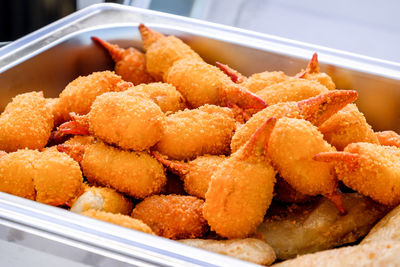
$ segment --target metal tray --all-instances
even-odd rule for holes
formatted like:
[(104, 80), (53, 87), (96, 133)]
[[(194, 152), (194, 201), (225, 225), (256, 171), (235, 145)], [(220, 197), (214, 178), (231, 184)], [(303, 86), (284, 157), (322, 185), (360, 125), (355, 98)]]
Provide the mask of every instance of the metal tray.
[[(112, 4), (98, 4), (77, 12), (18, 40), (0, 49), (0, 111), (16, 94), (34, 90), (42, 90), (46, 97), (56, 97), (65, 86), (79, 75), (86, 75), (99, 70), (111, 69), (113, 65), (108, 55), (91, 41), (90, 36), (97, 36), (125, 47), (130, 46), (141, 48), (141, 40), (137, 27), (140, 22), (166, 34), (173, 34), (181, 38), (200, 54), (209, 63), (219, 61), (230, 65), (245, 74), (250, 74), (267, 70), (282, 70), (291, 76), (305, 67), (313, 52), (318, 52), (322, 70), (331, 75), (339, 88), (354, 89), (359, 92), (358, 106), (376, 130), (391, 129), (400, 131), (400, 64), (358, 55), (225, 26), (157, 12)], [(0, 192), (0, 238), (16, 243), (15, 238), (9, 238), (11, 232), (16, 231), (26, 237), (45, 240), (50, 254), (84, 263), (89, 258), (102, 262), (107, 259), (116, 266), (119, 264), (179, 266), (253, 266), (251, 264), (220, 255), (189, 247), (163, 238), (152, 236), (74, 214), (64, 210), (6, 194)], [(88, 255), (76, 257), (73, 251), (84, 251)]]

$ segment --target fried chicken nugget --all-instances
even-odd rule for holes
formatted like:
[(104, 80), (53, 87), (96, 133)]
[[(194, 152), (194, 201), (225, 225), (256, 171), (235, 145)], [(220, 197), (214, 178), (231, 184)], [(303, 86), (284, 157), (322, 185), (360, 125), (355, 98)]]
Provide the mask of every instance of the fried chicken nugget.
[(388, 130), (390, 131), (385, 131), (377, 132), (375, 133), (381, 145), (390, 146), (395, 146), (400, 148), (400, 135), (393, 131)]
[(70, 112), (73, 112), (82, 115), (89, 113), (90, 108), (96, 97), (104, 93), (112, 91), (124, 91), (133, 85), (131, 83), (123, 81), (121, 77), (110, 71), (104, 71), (100, 72), (95, 72), (87, 76), (81, 76), (70, 82), (60, 94), (58, 103), (54, 110), (55, 111), (54, 116), (62, 115), (62, 118), (56, 118), (55, 121), (66, 121), (70, 120)]
[(159, 142), (155, 145), (155, 150), (172, 159), (180, 160), (193, 159), (198, 156), (207, 154), (218, 155), (229, 153), (229, 145), (236, 126), (231, 109), (210, 105), (205, 105), (193, 110), (189, 110), (179, 111), (166, 117), (167, 126), (164, 134)]
[(193, 160), (186, 163), (184, 162), (177, 162), (168, 160), (164, 158), (160, 155), (153, 152), (153, 155), (165, 166), (174, 173), (180, 176), (180, 177), (184, 182), (184, 188), (187, 193), (194, 196), (204, 199), (206, 194), (211, 177), (214, 173), (219, 167), (226, 158), (225, 156), (221, 155), (217, 156), (211, 155), (200, 156)]
[(137, 219), (135, 219), (129, 216), (121, 214), (116, 214), (103, 211), (95, 210), (88, 210), (81, 213), (81, 215), (87, 216), (96, 219), (104, 221), (110, 223), (116, 224), (120, 226), (128, 228), (146, 233), (150, 234), (154, 234), (150, 227), (143, 222)]
[(42, 149), (47, 143), (50, 137), (53, 126), (53, 116), (50, 107), (48, 106), (42, 92), (30, 92), (18, 95), (7, 105), (0, 117), (0, 149), (9, 152), (18, 151), (16, 150), (26, 148), (33, 149)]
[(385, 205), (394, 206), (400, 204), (400, 149), (393, 146), (383, 146), (375, 144), (359, 142), (351, 144), (346, 147), (343, 152), (329, 152), (316, 154), (314, 159), (318, 161), (329, 162), (333, 162), (338, 179), (342, 181), (347, 186), (365, 195), (370, 197), (376, 201)]
[(275, 181), (275, 171), (271, 165), (269, 160), (264, 154), (264, 146), (270, 132), (276, 120), (270, 119), (261, 126), (257, 130), (248, 143), (224, 161), (211, 177), (208, 190), (205, 196), (205, 203), (203, 209), (203, 214), (211, 228), (218, 234), (224, 237), (231, 238), (243, 238), (253, 233), (258, 225), (262, 222), (265, 214), (272, 200)]
[(119, 47), (118, 45), (107, 42), (97, 37), (91, 37), (92, 40), (99, 44), (106, 49), (116, 64), (114, 69), (116, 74), (121, 76), (124, 81), (131, 82), (135, 85), (138, 85), (142, 83), (150, 83), (155, 81), (153, 77), (147, 72), (146, 67), (146, 62), (144, 54), (138, 50), (132, 47), (125, 49)]
[(89, 113), (84, 116), (75, 116), (73, 121), (62, 124), (58, 129), (61, 132), (69, 134), (90, 134), (110, 144), (113, 144), (123, 149), (129, 149), (137, 151), (146, 150), (158, 142), (163, 137), (166, 121), (165, 114), (161, 111), (160, 107), (151, 100), (142, 96), (133, 96), (118, 92), (109, 92), (98, 96), (94, 102)]
[(323, 134), (325, 139), (332, 145), (341, 151), (349, 144), (359, 142), (366, 142), (370, 143), (379, 144), (378, 139), (371, 127), (367, 122), (363, 114), (360, 112), (355, 104), (349, 104), (335, 114), (321, 125), (319, 127), (319, 131)]
[(350, 90), (333, 90), (328, 92), (308, 99), (295, 102), (282, 102), (268, 107), (252, 116), (240, 129), (239, 127), (232, 138), (231, 146), (232, 152), (236, 151), (249, 140), (259, 126), (267, 119), (273, 117), (278, 119), (282, 117), (299, 118), (305, 119), (312, 122), (313, 124), (318, 126), (338, 111), (348, 104), (354, 101), (357, 97), (357, 92)]
[(398, 256), (400, 253), (400, 242), (379, 242), (375, 243), (351, 246), (328, 250), (306, 255), (290, 260), (275, 264), (272, 266), (281, 267), (303, 267), (323, 266), (338, 267), (347, 266), (351, 267), (368, 266), (396, 266), (398, 262)]
[(113, 189), (104, 187), (91, 187), (87, 186), (85, 189), (85, 192), (72, 202), (71, 211), (76, 213), (80, 213), (92, 209), (111, 213), (128, 215), (132, 212), (133, 206), (132, 202), (130, 201), (123, 195), (117, 192)]
[(243, 239), (220, 240), (200, 239), (190, 239), (178, 240), (187, 245), (203, 249), (217, 253), (229, 256), (257, 264), (264, 265), (269, 265), (273, 263), (276, 259), (274, 251), (267, 243), (261, 240), (253, 238), (247, 238)]
[(208, 229), (207, 223), (202, 214), (202, 208), (205, 201), (192, 196), (168, 195), (156, 195), (144, 199), (141, 203), (137, 204), (132, 213), (132, 217), (140, 220), (147, 224), (157, 235), (172, 239), (197, 238), (202, 236)]
[(125, 91), (126, 94), (131, 95), (142, 94), (148, 97), (154, 101), (161, 109), (165, 113), (170, 112), (174, 112), (185, 109), (186, 105), (185, 100), (181, 94), (176, 89), (173, 85), (159, 82), (159, 83), (140, 84)]

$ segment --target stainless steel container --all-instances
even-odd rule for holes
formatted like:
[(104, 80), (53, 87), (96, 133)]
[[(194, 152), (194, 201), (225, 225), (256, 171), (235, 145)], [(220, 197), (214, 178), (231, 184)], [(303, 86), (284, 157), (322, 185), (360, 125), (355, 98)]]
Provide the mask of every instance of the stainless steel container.
[[(173, 34), (184, 40), (207, 61), (211, 63), (218, 61), (228, 64), (245, 74), (250, 74), (267, 70), (281, 70), (292, 76), (305, 67), (313, 52), (318, 52), (321, 70), (332, 76), (338, 88), (355, 89), (359, 94), (358, 106), (376, 130), (392, 129), (400, 132), (400, 64), (293, 41), (276, 37), (157, 12), (110, 4), (101, 4), (86, 8), (22, 38), (0, 49), (0, 111), (16, 94), (34, 90), (42, 90), (46, 97), (56, 97), (65, 86), (79, 75), (87, 75), (94, 71), (112, 69), (112, 62), (108, 55), (91, 41), (90, 36), (97, 36), (125, 47), (130, 46), (141, 48), (141, 40), (137, 27), (140, 22), (166, 34)], [(6, 194), (0, 192), (0, 248), (3, 240), (26, 249), (37, 249), (37, 239), (41, 241), (45, 250), (50, 254), (77, 263), (93, 265), (93, 261), (99, 266), (132, 264), (141, 266), (154, 265), (177, 266), (239, 266), (253, 265), (235, 259), (193, 248), (165, 239), (126, 229), (71, 213), (64, 210)]]

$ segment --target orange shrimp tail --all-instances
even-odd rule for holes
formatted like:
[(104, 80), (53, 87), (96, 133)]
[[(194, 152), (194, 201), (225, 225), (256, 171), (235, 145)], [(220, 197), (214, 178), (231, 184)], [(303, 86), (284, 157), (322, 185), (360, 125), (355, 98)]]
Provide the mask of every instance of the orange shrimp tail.
[(358, 95), (356, 91), (352, 90), (332, 90), (328, 92), (305, 100), (303, 100), (298, 102), (298, 106), (302, 115), (303, 115), (305, 119), (311, 121), (315, 126), (319, 126), (337, 112), (348, 104), (354, 102), (357, 98)]
[(239, 84), (243, 82), (247, 79), (246, 77), (237, 71), (231, 68), (227, 65), (223, 64), (219, 62), (216, 62), (216, 66), (228, 76), (229, 76), (234, 83)]
[(257, 95), (238, 85), (234, 86), (228, 86), (224, 91), (226, 99), (226, 103), (230, 102), (234, 103), (238, 106), (243, 109), (248, 109), (261, 110), (267, 107), (268, 106), (266, 102), (258, 96)]
[(268, 119), (255, 131), (255, 132), (251, 137), (249, 141), (246, 143), (243, 149), (243, 158), (247, 158), (251, 156), (252, 155), (263, 155), (267, 150), (268, 146), (269, 138), (275, 125), (277, 121), (277, 119), (273, 117), (272, 117)]
[(170, 171), (179, 176), (183, 176), (186, 175), (189, 171), (189, 164), (181, 162), (168, 160), (169, 159), (164, 158), (162, 155), (155, 151), (152, 151), (152, 155), (162, 164), (167, 167)]
[(112, 58), (115, 62), (122, 60), (125, 49), (120, 48), (118, 45), (114, 44), (112, 44), (97, 37), (94, 36), (90, 38), (108, 51)]
[(339, 192), (335, 191), (331, 193), (324, 196), (327, 198), (333, 203), (342, 215), (345, 215), (347, 212), (343, 206), (342, 196)]
[(139, 30), (141, 35), (144, 49), (146, 50), (154, 43), (158, 40), (166, 36), (149, 28), (143, 24), (140, 24), (139, 26)]
[(67, 154), (73, 159), (79, 163), (82, 161), (86, 146), (84, 145), (78, 144), (80, 145), (70, 145), (60, 144), (62, 145), (57, 145), (57, 149), (59, 152), (63, 152)]
[(318, 59), (318, 57), (317, 53), (314, 53), (305, 71), (303, 71), (297, 74), (295, 77), (299, 78), (303, 78), (307, 73), (319, 73), (320, 71)]
[(227, 105), (227, 107), (231, 109), (234, 115), (235, 120), (238, 122), (243, 124), (244, 123), (248, 121), (251, 117), (251, 115), (247, 112), (235, 104), (228, 102)]
[(70, 113), (72, 120), (73, 121), (69, 121), (62, 124), (57, 128), (57, 132), (58, 131), (65, 134), (84, 135), (89, 135), (89, 123), (86, 115), (82, 116), (77, 115), (74, 113)]
[(345, 163), (348, 167), (355, 168), (358, 164), (360, 159), (360, 155), (354, 153), (337, 151), (332, 151), (334, 152), (323, 152), (316, 154), (313, 158), (314, 160), (322, 162), (341, 162)]

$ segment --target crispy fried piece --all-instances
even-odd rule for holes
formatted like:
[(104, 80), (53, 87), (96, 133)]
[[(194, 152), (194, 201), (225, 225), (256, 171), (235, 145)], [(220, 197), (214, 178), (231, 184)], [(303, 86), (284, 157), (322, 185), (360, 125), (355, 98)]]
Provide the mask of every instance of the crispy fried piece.
[(320, 124), (319, 129), (329, 143), (334, 146), (341, 151), (349, 144), (359, 142), (366, 142), (371, 143), (378, 144), (378, 139), (373, 131), (371, 126), (367, 122), (363, 114), (360, 112), (355, 104), (349, 104), (335, 114), (321, 125)]
[(154, 102), (147, 98), (142, 96), (129, 96), (123, 93), (109, 92), (97, 97), (92, 106), (91, 110), (87, 116), (74, 116), (75, 121), (64, 123), (57, 130), (67, 134), (91, 134), (101, 139), (109, 144), (114, 144), (123, 149), (130, 149), (140, 151), (148, 149), (160, 140), (164, 133), (165, 125), (165, 116), (159, 107)]
[(173, 172), (180, 176), (184, 183), (184, 187), (186, 192), (191, 195), (204, 199), (205, 197), (211, 177), (225, 159), (225, 156), (222, 155), (218, 156), (210, 155), (200, 156), (193, 160), (187, 163), (183, 162), (177, 162), (168, 160), (156, 153), (152, 154), (165, 166)]
[[(138, 198), (144, 198), (150, 195), (159, 193), (166, 182), (166, 179), (163, 167), (158, 161), (146, 152), (133, 152), (121, 150), (107, 145), (101, 142), (97, 142), (86, 146), (84, 152), (81, 163), (82, 170), (90, 183), (103, 186), (109, 187), (133, 197)], [(77, 149), (72, 146), (72, 150)]]
[(133, 85), (131, 83), (123, 81), (121, 77), (110, 71), (105, 71), (101, 72), (95, 72), (87, 76), (81, 76), (70, 82), (60, 94), (57, 108), (57, 112), (61, 113), (63, 117), (63, 121), (67, 121), (70, 120), (70, 112), (74, 112), (80, 115), (87, 114), (90, 110), (90, 108), (96, 97), (104, 93), (112, 91), (124, 91)]
[(50, 107), (48, 106), (42, 92), (32, 92), (28, 93), (17, 95), (6, 107), (0, 118), (0, 150), (11, 152), (24, 148), (35, 149), (42, 149), (47, 143), (50, 137), (53, 126), (53, 116)]
[(308, 120), (317, 126), (324, 122), (326, 120), (349, 103), (353, 102), (357, 97), (357, 92), (350, 90), (335, 90), (304, 100), (296, 102), (285, 102), (276, 104), (268, 107), (254, 115), (240, 128), (235, 133), (232, 139), (231, 146), (232, 152), (236, 151), (249, 140), (252, 134), (256, 131), (257, 127), (263, 123), (267, 119), (273, 117), (278, 119), (282, 117), (299, 118)]
[(96, 210), (89, 210), (82, 212), (81, 215), (87, 216), (92, 218), (119, 225), (128, 228), (150, 234), (154, 234), (150, 227), (143, 222), (139, 220), (126, 215), (110, 213), (108, 212)]
[(277, 200), (281, 202), (288, 203), (302, 203), (307, 202), (313, 200), (311, 196), (303, 194), (296, 190), (288, 183), (282, 178), (278, 175), (277, 177), (277, 181), (274, 188), (274, 200)]
[(318, 95), (324, 93), (328, 92), (327, 88), (319, 83), (314, 81), (301, 79), (292, 79), (277, 83), (276, 83), (264, 88), (256, 93), (259, 96), (269, 105), (271, 105), (282, 102), (294, 101), (298, 101), (310, 98)]
[(61, 109), (60, 102), (59, 98), (45, 98), (46, 102), (46, 106), (50, 109), (52, 114), (53, 114), (54, 126), (56, 126), (64, 122), (63, 110)]
[(121, 48), (116, 44), (112, 44), (101, 39), (97, 37), (91, 37), (91, 39), (105, 48), (112, 58), (116, 64), (114, 69), (116, 74), (121, 76), (124, 81), (131, 82), (135, 85), (138, 85), (142, 83), (150, 83), (155, 81), (153, 77), (147, 72), (146, 67), (146, 62), (144, 54), (138, 50), (132, 47), (125, 49)]
[(360, 142), (348, 145), (343, 152), (329, 152), (317, 154), (313, 159), (325, 162), (333, 162), (338, 179), (342, 181), (347, 186), (383, 204), (392, 206), (400, 204), (400, 149), (392, 146), (382, 146), (374, 144)]
[(128, 215), (132, 212), (133, 206), (132, 202), (130, 201), (121, 194), (117, 192), (113, 189), (104, 187), (86, 187), (85, 192), (76, 199), (73, 202), (70, 210), (73, 212), (80, 213), (92, 209), (112, 213), (119, 214), (117, 213)]
[(144, 84), (138, 85), (129, 89), (124, 93), (131, 95), (141, 94), (153, 100), (161, 109), (164, 113), (169, 112), (174, 112), (182, 110), (186, 107), (184, 98), (176, 89), (173, 85), (159, 82), (160, 83), (154, 83)]
[(139, 24), (139, 30), (142, 37), (144, 48), (146, 51), (145, 58), (146, 56), (146, 61), (147, 71), (157, 80), (161, 80), (168, 71), (170, 67), (174, 64), (174, 62), (184, 58), (188, 58), (196, 60), (202, 61), (201, 57), (186, 44), (179, 39), (174, 36), (166, 36), (147, 27), (143, 24)]
[(301, 78), (307, 79), (308, 80), (312, 80), (316, 81), (325, 86), (330, 90), (332, 90), (336, 89), (336, 86), (333, 81), (331, 77), (325, 73), (321, 73), (320, 71), (317, 53), (314, 53), (306, 69), (307, 70), (302, 71), (296, 75), (296, 77)]
[(368, 198), (356, 193), (345, 193), (343, 196), (343, 204), (347, 212), (345, 215), (339, 213), (333, 204), (325, 198), (320, 198), (306, 204), (302, 204), (287, 206), (279, 205), (271, 206), (264, 221), (257, 229), (257, 233), (262, 235), (268, 243), (274, 250), (279, 260), (289, 259), (303, 254), (315, 252), (354, 242), (364, 235), (372, 228), (376, 221), (386, 214), (387, 208), (375, 202)]
[(95, 138), (92, 136), (86, 136), (76, 135), (71, 138), (65, 141), (64, 144), (67, 145), (87, 145), (91, 144), (95, 142)]
[(366, 266), (396, 266), (398, 262), (398, 256), (400, 252), (400, 242), (395, 242), (381, 242), (345, 247), (320, 252), (312, 254), (304, 255), (300, 257), (273, 265), (277, 267), (303, 267), (323, 266), (338, 267), (347, 266), (351, 267)]
[(194, 110), (189, 110), (179, 111), (171, 115), (167, 116), (167, 126), (165, 132), (160, 141), (156, 144), (155, 149), (156, 150), (172, 159), (182, 160), (189, 159), (193, 159), (198, 156), (208, 154), (219, 155), (229, 153), (229, 145), (236, 126), (231, 109), (210, 105), (206, 105)]
[(252, 238), (247, 238), (243, 239), (222, 240), (200, 239), (190, 239), (178, 240), (187, 245), (207, 250), (221, 254), (237, 258), (246, 261), (262, 265), (268, 265), (272, 264), (275, 260), (275, 254), (272, 248), (265, 242), (258, 239)]
[(385, 131), (377, 132), (375, 133), (381, 145), (390, 146), (395, 146), (400, 148), (400, 135), (393, 131), (388, 130), (390, 131)]
[(157, 235), (172, 239), (195, 238), (203, 236), (208, 229), (207, 223), (202, 214), (202, 209), (204, 201), (192, 196), (168, 195), (156, 195), (145, 199), (135, 207), (132, 213), (132, 217), (141, 220), (151, 227), (151, 228)]
[(222, 163), (212, 176), (208, 190), (205, 196), (206, 201), (203, 210), (203, 214), (211, 227), (216, 233), (224, 237), (231, 238), (241, 238), (246, 237), (254, 232), (256, 228), (262, 221), (272, 199), (276, 173), (269, 161), (264, 154), (264, 145), (276, 120), (270, 119), (257, 129), (256, 133), (252, 136), (248, 143), (232, 155)]

